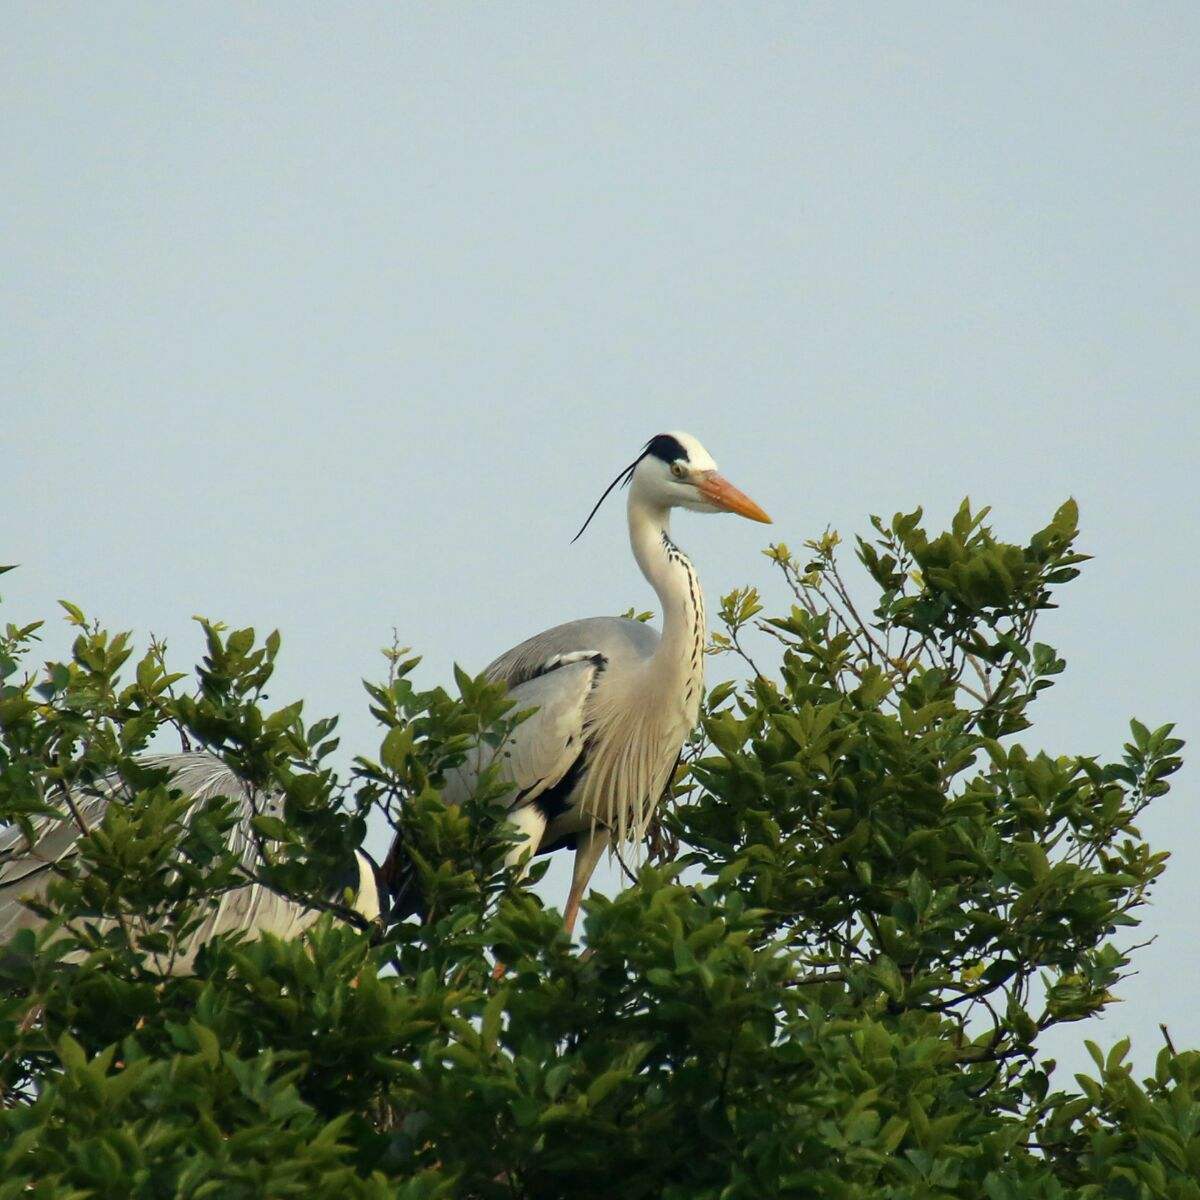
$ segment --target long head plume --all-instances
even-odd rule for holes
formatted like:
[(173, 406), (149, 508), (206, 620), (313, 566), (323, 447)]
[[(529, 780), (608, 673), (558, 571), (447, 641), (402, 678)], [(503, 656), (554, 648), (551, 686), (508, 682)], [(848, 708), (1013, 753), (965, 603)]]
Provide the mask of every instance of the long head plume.
[(572, 544), (580, 538), (604, 501), (614, 488), (619, 484), (623, 486), (628, 485), (638, 464), (649, 451), (649, 443), (642, 453), (610, 483), (596, 503), (578, 532), (571, 541)]
[(596, 501), (577, 534), (571, 540), (572, 547), (583, 535), (583, 530), (587, 528), (613, 488), (619, 484), (625, 487), (634, 476), (634, 471), (639, 463), (649, 454), (657, 454), (669, 462), (668, 454), (672, 457), (688, 457), (688, 453), (670, 433), (659, 433), (642, 447), (642, 452), (605, 489), (600, 499)]

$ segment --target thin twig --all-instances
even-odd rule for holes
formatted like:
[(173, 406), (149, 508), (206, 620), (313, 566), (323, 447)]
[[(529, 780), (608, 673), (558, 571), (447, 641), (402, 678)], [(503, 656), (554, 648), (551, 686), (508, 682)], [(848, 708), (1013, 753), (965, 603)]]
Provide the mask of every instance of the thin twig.
[(850, 596), (847, 588), (841, 576), (836, 561), (831, 558), (829, 576), (835, 589), (860, 628), (864, 636), (870, 644), (883, 658), (886, 663), (887, 656), (883, 647), (879, 645), (871, 634), (867, 623), (863, 621)]
[(74, 797), (68, 787), (62, 783), (58, 785), (66, 804), (83, 836), (90, 836), (90, 829), (75, 801)]
[(1160, 1023), (1159, 1027), (1167, 1047), (1172, 1056), (1177, 1056), (1178, 1052), (1169, 1032), (1168, 1026), (1164, 1023)]
[(836, 970), (795, 977), (784, 982), (788, 986), (814, 986), (828, 983), (845, 982), (847, 977), (844, 971)]
[(735, 651), (751, 669), (760, 680), (766, 678), (753, 659), (743, 648), (735, 628), (729, 626), (731, 641)]

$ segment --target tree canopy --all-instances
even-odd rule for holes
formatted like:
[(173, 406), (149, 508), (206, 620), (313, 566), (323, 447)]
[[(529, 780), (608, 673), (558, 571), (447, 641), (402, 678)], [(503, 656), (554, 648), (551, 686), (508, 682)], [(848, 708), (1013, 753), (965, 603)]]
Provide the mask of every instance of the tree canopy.
[[(69, 661), (33, 666), (39, 625), (9, 624), (0, 643), (0, 823), (79, 822), (75, 798), (120, 781), (102, 823), (88, 827), (39, 910), (46, 920), (0, 947), (0, 1198), (265, 1197), (706, 1198), (1200, 1198), (1200, 1053), (1164, 1043), (1149, 1079), (1134, 1078), (1125, 1041), (1095, 1059), (1094, 1073), (1063, 1080), (1038, 1046), (1046, 1031), (1112, 1005), (1136, 951), (1139, 913), (1167, 859), (1139, 834), (1139, 814), (1166, 794), (1182, 745), (1171, 729), (1132, 722), (1130, 741), (1112, 761), (1027, 747), (1037, 698), (1065, 667), (1057, 650), (1034, 637), (1039, 618), (1081, 568), (1075, 505), (1069, 502), (1023, 544), (1005, 544), (966, 502), (945, 532), (929, 533), (920, 511), (873, 520), (849, 564), (836, 533), (768, 553), (795, 603), (768, 617), (754, 588), (724, 597), (708, 675), (736, 657), (739, 681), (714, 685), (641, 865), (627, 861), (627, 887), (586, 902), (583, 952), (505, 860), (504, 788), (489, 778), (461, 810), (442, 804), (438, 783), (478, 737), (501, 740), (522, 717), (488, 681), (457, 671), (454, 692), (413, 684), (414, 656), (393, 647), (384, 679), (366, 686), (381, 742), (344, 776), (333, 769), (337, 722), (264, 700), (281, 640), (206, 622), (207, 652), (194, 676), (177, 673), (155, 642), (136, 661), (132, 637), (104, 631), (67, 603), (77, 634)], [(250, 787), (284, 794), (284, 819), (258, 818), (262, 882), (330, 909), (303, 939), (214, 937), (187, 975), (161, 972), (214, 897), (244, 882), (246, 867), (227, 845), (233, 802), (217, 797), (185, 821), (188, 800), (139, 756), (171, 732), (222, 757)], [(415, 864), (428, 915), (387, 928), (365, 922), (321, 889), (330, 865), (362, 841), (371, 814), (391, 824)], [(753, 626), (770, 634), (770, 658), (745, 636)]]

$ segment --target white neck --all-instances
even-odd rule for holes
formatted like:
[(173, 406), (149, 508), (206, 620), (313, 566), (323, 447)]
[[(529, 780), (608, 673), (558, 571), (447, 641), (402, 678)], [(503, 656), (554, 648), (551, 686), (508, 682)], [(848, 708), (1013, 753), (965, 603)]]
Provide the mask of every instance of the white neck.
[(661, 641), (647, 667), (652, 678), (677, 694), (694, 722), (703, 683), (703, 652), (706, 635), (704, 601), (699, 582), (691, 563), (669, 538), (669, 509), (653, 507), (631, 491), (628, 504), (628, 518), (631, 546), (640, 569), (657, 594), (662, 605), (663, 625)]

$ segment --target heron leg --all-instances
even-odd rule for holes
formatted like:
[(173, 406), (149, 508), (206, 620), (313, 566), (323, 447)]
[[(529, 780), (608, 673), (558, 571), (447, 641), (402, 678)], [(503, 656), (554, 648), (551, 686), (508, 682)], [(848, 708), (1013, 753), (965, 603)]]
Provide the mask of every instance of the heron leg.
[(585, 833), (581, 833), (577, 838), (571, 885), (564, 913), (564, 928), (568, 934), (572, 933), (578, 914), (583, 893), (593, 873), (601, 855), (608, 846), (611, 835), (608, 829), (597, 826)]

